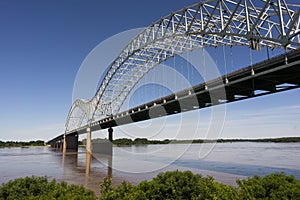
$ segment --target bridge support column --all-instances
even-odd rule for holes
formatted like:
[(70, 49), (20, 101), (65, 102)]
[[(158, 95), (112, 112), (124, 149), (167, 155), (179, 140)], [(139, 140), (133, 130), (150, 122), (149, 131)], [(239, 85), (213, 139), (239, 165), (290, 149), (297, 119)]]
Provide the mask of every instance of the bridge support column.
[(62, 153), (64, 144), (63, 142), (64, 142), (63, 140), (60, 142), (59, 151), (61, 151)]
[(64, 134), (63, 147), (63, 153), (66, 153), (67, 151), (67, 145), (66, 134)]
[(63, 152), (74, 151), (78, 151), (78, 135), (76, 132), (75, 134), (67, 135), (66, 134), (62, 142), (61, 147)]
[(87, 128), (87, 132), (86, 145), (86, 152), (91, 153), (92, 153), (92, 149), (91, 138), (91, 129), (89, 128)]
[(111, 126), (108, 130), (108, 137), (110, 142), (113, 142), (113, 129)]
[(111, 126), (108, 130), (109, 145), (108, 146), (109, 149), (108, 154), (108, 177), (112, 178), (112, 163), (113, 147), (113, 129)]
[(113, 149), (113, 129), (111, 126), (108, 130), (108, 136), (109, 140), (108, 145), (108, 153), (107, 154), (111, 157), (112, 157)]
[(91, 153), (87, 152), (86, 153), (86, 172), (85, 170), (86, 176), (89, 176), (90, 174), (90, 169), (92, 156)]

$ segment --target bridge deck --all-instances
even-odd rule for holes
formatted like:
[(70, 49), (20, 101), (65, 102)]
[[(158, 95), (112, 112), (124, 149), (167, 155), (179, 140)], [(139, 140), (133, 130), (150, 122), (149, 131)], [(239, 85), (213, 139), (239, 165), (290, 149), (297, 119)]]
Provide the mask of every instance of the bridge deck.
[[(94, 131), (107, 128), (146, 120), (150, 119), (149, 112), (151, 112), (151, 118), (163, 117), (163, 116), (176, 114), (202, 108), (241, 100), (269, 94), (288, 90), (300, 87), (300, 49), (298, 49), (287, 53), (236, 71), (223, 76), (178, 92), (155, 100), (150, 102), (108, 117), (91, 124), (91, 130)], [(86, 132), (87, 125), (76, 130), (66, 133), (69, 134), (82, 134)], [(54, 141), (62, 140), (63, 134), (47, 142), (50, 143)]]

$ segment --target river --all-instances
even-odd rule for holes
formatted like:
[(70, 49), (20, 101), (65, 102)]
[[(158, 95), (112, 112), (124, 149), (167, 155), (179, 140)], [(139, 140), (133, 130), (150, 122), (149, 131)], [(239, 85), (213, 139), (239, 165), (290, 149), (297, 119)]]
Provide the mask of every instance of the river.
[(300, 179), (300, 143), (266, 143), (244, 142), (236, 142), (234, 143), (217, 143), (211, 151), (207, 151), (208, 155), (204, 156), (201, 152), (205, 152), (205, 148), (210, 150), (210, 144), (179, 144), (157, 145), (150, 145), (119, 147), (113, 147), (113, 158), (106, 156), (95, 154), (92, 156), (86, 154), (84, 148), (79, 148), (78, 153), (68, 153), (64, 155), (48, 147), (12, 148), (0, 148), (0, 183), (4, 183), (16, 178), (34, 175), (39, 176), (46, 176), (50, 179), (54, 178), (59, 181), (63, 180), (69, 183), (81, 184), (97, 192), (98, 194), (99, 183), (107, 176), (111, 176), (115, 185), (119, 184), (124, 180), (136, 184), (143, 180), (150, 180), (160, 172), (172, 170), (189, 170), (195, 173), (200, 173), (204, 176), (213, 176), (217, 181), (232, 185), (235, 185), (236, 179), (242, 179), (256, 174), (262, 176), (276, 172), (284, 172), (287, 174), (293, 174), (298, 179)]

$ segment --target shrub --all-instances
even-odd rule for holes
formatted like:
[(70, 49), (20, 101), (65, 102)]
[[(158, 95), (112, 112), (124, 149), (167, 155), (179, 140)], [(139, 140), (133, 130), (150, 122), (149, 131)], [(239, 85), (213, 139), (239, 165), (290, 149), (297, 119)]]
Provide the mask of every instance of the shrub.
[(191, 199), (195, 200), (210, 199), (222, 199), (227, 200), (248, 199), (252, 200), (257, 199), (300, 199), (300, 181), (296, 180), (294, 176), (287, 176), (283, 173), (275, 173), (262, 178), (258, 176), (255, 176), (246, 180), (237, 180), (238, 188), (215, 182), (212, 177), (203, 177), (200, 175), (195, 175), (189, 171), (183, 172), (175, 171), (173, 172), (169, 172), (161, 173), (151, 181), (142, 181), (139, 185), (134, 186), (127, 182), (123, 182), (119, 187), (115, 188), (112, 186), (111, 179), (106, 179), (101, 184), (101, 194), (100, 199), (106, 200), (121, 199), (138, 199), (142, 200), (147, 199)]
[(200, 175), (195, 175), (189, 171), (183, 172), (177, 171), (169, 172), (161, 173), (155, 178), (151, 181), (142, 181), (138, 186), (134, 186), (127, 182), (123, 182), (119, 187), (115, 188), (112, 187), (110, 179), (105, 179), (101, 184), (101, 194), (100, 199), (106, 200), (119, 199), (186, 199), (237, 199), (237, 193), (234, 187), (229, 186), (219, 183), (213, 181), (215, 180), (211, 177), (206, 177), (204, 178)]
[(283, 173), (275, 173), (266, 176), (262, 178), (258, 176), (254, 176), (253, 178), (249, 178), (246, 180), (238, 180), (237, 182), (239, 186), (240, 199), (300, 199), (300, 181), (296, 180), (294, 176), (288, 176)]
[(48, 199), (71, 200), (92, 200), (97, 199), (93, 191), (86, 189), (82, 186), (74, 185), (68, 185), (64, 182), (58, 183), (54, 180), (48, 182), (47, 177), (39, 177), (31, 176), (33, 177), (18, 178), (5, 184), (0, 187), (0, 199), (14, 200), (19, 199), (32, 199), (41, 200)]
[[(139, 184), (135, 186), (125, 181), (114, 189), (111, 178), (105, 178), (100, 185), (100, 189), (101, 195), (98, 199), (109, 200), (121, 199), (128, 200), (165, 199), (190, 199), (194, 200), (211, 199), (237, 200), (238, 199), (244, 200), (248, 199), (252, 200), (257, 199), (265, 200), (270, 199), (300, 199), (300, 181), (296, 180), (294, 176), (288, 176), (283, 173), (276, 173), (268, 175), (262, 178), (257, 176), (243, 180), (237, 180), (238, 188), (215, 182), (212, 177), (203, 177), (198, 174), (194, 174), (189, 171), (182, 172), (178, 171), (159, 173), (152, 181), (143, 181)], [(70, 200), (92, 200), (97, 199), (93, 191), (86, 189), (82, 186), (72, 185), (68, 185), (64, 182), (58, 183), (54, 180), (48, 182), (47, 177), (37, 177), (33, 176), (31, 177), (19, 178), (2, 185), (0, 188), (0, 200), (5, 199), (11, 200), (14, 199), (23, 199), (42, 200), (47, 199)]]

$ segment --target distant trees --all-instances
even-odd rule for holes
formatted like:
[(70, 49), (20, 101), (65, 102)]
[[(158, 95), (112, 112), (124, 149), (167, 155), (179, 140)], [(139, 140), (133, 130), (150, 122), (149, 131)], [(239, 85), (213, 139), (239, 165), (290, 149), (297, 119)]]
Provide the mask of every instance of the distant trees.
[[(128, 138), (122, 138), (113, 140), (113, 144), (120, 146), (125, 145), (137, 145), (158, 144), (167, 144), (171, 143), (175, 144), (179, 144), (200, 143), (209, 143), (216, 142), (220, 143), (243, 142), (272, 142), (279, 143), (296, 142), (300, 142), (300, 137), (289, 137), (285, 138), (275, 138), (255, 139), (227, 139), (207, 140), (202, 139), (186, 140), (171, 140), (167, 139), (163, 140), (149, 140), (146, 138), (137, 138), (133, 140)], [(92, 140), (93, 143), (97, 143), (108, 142), (108, 139), (102, 139), (98, 138)], [(84, 144), (85, 146), (86, 140), (87, 139), (83, 139), (81, 143), (80, 141), (79, 144)]]
[(5, 142), (1, 141), (0, 142), (0, 147), (18, 147), (33, 146), (44, 146), (45, 144), (45, 142), (41, 140), (37, 140), (37, 141), (24, 142), (10, 141)]
[(216, 141), (220, 143), (225, 142), (266, 142), (283, 143), (287, 143), (300, 142), (300, 137), (285, 137), (281, 138), (271, 138), (255, 139), (219, 139)]
[(117, 139), (113, 141), (113, 144), (118, 145), (132, 145), (133, 143), (134, 142), (130, 139), (126, 138), (120, 138), (122, 139)]
[(119, 139), (113, 140), (113, 144), (120, 146), (123, 145), (138, 145), (155, 144), (167, 144), (171, 142), (171, 141), (167, 139), (165, 140), (149, 140), (146, 138), (137, 138), (134, 140), (126, 138), (123, 138)]
[(149, 142), (147, 138), (137, 138), (134, 140), (134, 144), (149, 144), (150, 140)]

